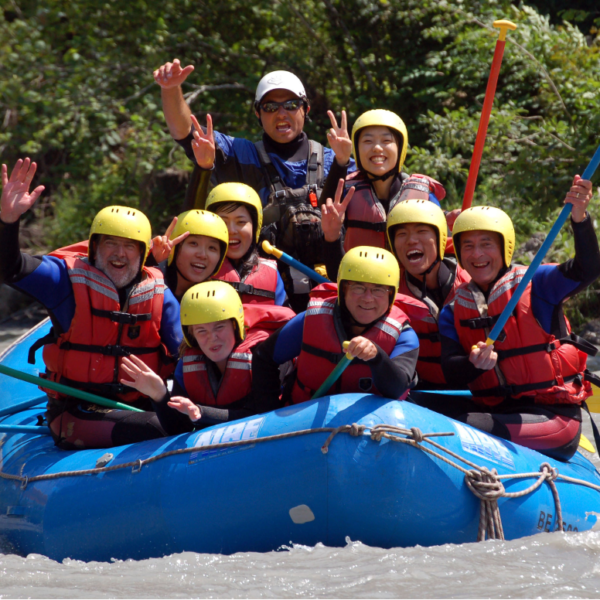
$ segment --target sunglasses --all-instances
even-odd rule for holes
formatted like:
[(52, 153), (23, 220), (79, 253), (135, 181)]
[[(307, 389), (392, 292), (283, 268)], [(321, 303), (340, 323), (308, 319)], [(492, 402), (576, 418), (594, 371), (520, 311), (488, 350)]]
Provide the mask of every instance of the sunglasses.
[(259, 105), (262, 111), (269, 113), (273, 113), (277, 111), (281, 105), (285, 110), (291, 112), (295, 112), (303, 105), (303, 101), (300, 99), (293, 99), (282, 102), (270, 101), (262, 103)]

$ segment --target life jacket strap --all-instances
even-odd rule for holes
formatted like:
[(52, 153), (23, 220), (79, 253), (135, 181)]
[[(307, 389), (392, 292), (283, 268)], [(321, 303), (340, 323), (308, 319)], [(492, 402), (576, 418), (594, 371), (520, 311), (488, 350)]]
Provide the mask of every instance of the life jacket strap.
[(98, 309), (91, 306), (91, 311), (92, 315), (109, 319), (110, 320), (119, 324), (130, 325), (136, 325), (137, 323), (149, 321), (152, 319), (152, 314), (148, 313), (142, 314), (134, 314), (118, 311), (113, 311)]
[(240, 294), (246, 294), (263, 297), (271, 299), (275, 299), (276, 295), (273, 291), (262, 289), (256, 287), (242, 282), (227, 282)]
[[(517, 385), (505, 385), (479, 390), (471, 390), (474, 397), (484, 397), (488, 396), (503, 397), (508, 397), (536, 390), (549, 388), (558, 385), (558, 381), (555, 379), (550, 381), (538, 382), (529, 384)], [(582, 378), (580, 374), (564, 377), (563, 380), (566, 384), (577, 380), (581, 386), (582, 382)]]
[(386, 222), (375, 223), (356, 220), (352, 219), (348, 219), (345, 223), (347, 229), (350, 228), (356, 228), (374, 231), (382, 233), (386, 232)]
[(126, 357), (132, 355), (143, 355), (156, 353), (161, 350), (161, 346), (149, 347), (136, 347), (116, 345), (104, 345), (106, 346), (82, 344), (69, 342), (65, 342), (59, 345), (61, 350), (72, 350), (97, 354), (101, 354), (106, 356), (121, 357)]
[(337, 353), (331, 352), (326, 351), (308, 344), (304, 342), (302, 342), (301, 350), (305, 352), (324, 359), (330, 362), (335, 365), (340, 361), (345, 354), (344, 352)]
[(430, 333), (417, 333), (417, 335), (420, 340), (422, 339), (427, 340), (433, 342), (440, 342), (441, 340), (441, 336), (439, 332), (432, 332)]

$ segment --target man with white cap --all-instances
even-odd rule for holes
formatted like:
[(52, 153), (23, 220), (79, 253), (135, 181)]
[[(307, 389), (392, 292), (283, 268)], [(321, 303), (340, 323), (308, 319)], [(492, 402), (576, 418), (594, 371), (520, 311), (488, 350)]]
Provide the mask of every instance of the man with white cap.
[[(182, 68), (179, 59), (174, 59), (153, 72), (155, 80), (161, 87), (163, 110), (171, 135), (195, 164), (195, 188), (186, 201), (186, 208), (203, 208), (209, 177), (213, 185), (234, 181), (245, 183), (258, 192), (265, 207), (264, 216), (268, 239), (309, 266), (323, 262), (323, 238), (320, 224), (319, 195), (335, 156), (334, 152), (309, 139), (303, 129), (310, 107), (303, 84), (294, 74), (286, 71), (274, 71), (264, 76), (257, 86), (254, 106), (256, 115), (264, 131), (261, 141), (256, 143), (244, 138), (235, 138), (212, 130), (212, 118), (207, 114), (207, 128), (201, 128), (184, 99), (181, 85), (195, 68), (191, 65)], [(282, 272), (289, 297), (309, 292), (309, 282), (293, 269), (291, 273)]]

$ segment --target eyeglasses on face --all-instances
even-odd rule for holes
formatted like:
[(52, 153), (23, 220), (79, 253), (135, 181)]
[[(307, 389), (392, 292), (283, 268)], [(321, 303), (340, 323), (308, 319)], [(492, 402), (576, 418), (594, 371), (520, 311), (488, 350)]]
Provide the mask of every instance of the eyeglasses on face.
[(281, 105), (285, 110), (291, 112), (295, 112), (303, 105), (303, 101), (300, 99), (291, 99), (283, 102), (269, 101), (259, 104), (261, 110), (267, 113), (273, 113), (277, 111)]
[(362, 296), (366, 294), (367, 290), (376, 298), (383, 298), (389, 295), (390, 291), (387, 286), (378, 286), (368, 287), (362, 284), (356, 283), (351, 283), (347, 286), (350, 293), (356, 296)]

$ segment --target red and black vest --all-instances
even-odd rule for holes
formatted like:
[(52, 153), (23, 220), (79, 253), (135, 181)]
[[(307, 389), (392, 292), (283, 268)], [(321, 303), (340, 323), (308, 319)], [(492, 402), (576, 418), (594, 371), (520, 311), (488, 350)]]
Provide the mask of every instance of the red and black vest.
[[(292, 402), (296, 404), (310, 399), (345, 354), (342, 347), (344, 340), (339, 335), (334, 320), (334, 311), (338, 301), (336, 292), (326, 295), (323, 291), (312, 296), (305, 314), (301, 352), (297, 362), (297, 374), (292, 393)], [(408, 324), (408, 316), (394, 304), (391, 310), (361, 335), (378, 345), (389, 355), (392, 352), (401, 333)], [(331, 393), (353, 393), (368, 392), (374, 394), (379, 394), (373, 383), (371, 369), (367, 364), (353, 361), (346, 369), (332, 388)], [(400, 399), (406, 398), (407, 392)]]
[[(534, 316), (531, 305), (531, 284), (530, 282), (494, 346), (499, 358), (496, 367), (482, 374), (469, 385), (475, 401), (481, 404), (491, 406), (497, 405), (509, 396), (514, 398), (527, 397), (541, 404), (580, 404), (592, 394), (590, 383), (584, 380), (587, 354), (574, 345), (571, 338), (556, 339), (554, 335), (545, 332)], [(473, 345), (480, 341), (484, 342), (526, 272), (526, 267), (514, 266), (493, 285), (486, 302), (483, 292), (472, 282), (461, 285), (456, 291), (454, 305), (454, 321), (459, 340), (466, 353), (470, 353)], [(565, 320), (566, 329), (570, 334), (570, 328)]]
[(275, 301), (277, 284), (277, 261), (260, 258), (258, 264), (254, 266), (251, 272), (241, 280), (239, 274), (233, 266), (229, 259), (225, 258), (222, 266), (218, 273), (214, 276), (214, 279), (225, 281), (231, 284), (238, 292), (241, 298), (243, 304), (248, 304), (257, 303), (274, 305)]
[(258, 304), (244, 305), (244, 319), (246, 327), (246, 338), (231, 352), (216, 395), (215, 397), (207, 372), (207, 358), (198, 347), (190, 348), (186, 350), (183, 357), (183, 383), (189, 398), (196, 404), (210, 406), (226, 406), (240, 401), (251, 392), (252, 380), (252, 347), (268, 338), (270, 334), (294, 317), (295, 313), (289, 308), (277, 306), (267, 306)]
[[(75, 312), (68, 331), (61, 333), (44, 346), (43, 355), (49, 379), (100, 394), (118, 398), (126, 402), (134, 402), (142, 397), (140, 393), (119, 383), (122, 377), (127, 378), (120, 365), (122, 357), (134, 354), (142, 360), (154, 371), (164, 376), (173, 371), (172, 367), (165, 369), (165, 357), (169, 354), (161, 341), (160, 332), (165, 288), (162, 273), (156, 268), (143, 267), (141, 282), (132, 286), (125, 308), (121, 310), (118, 291), (111, 280), (102, 272), (89, 264), (88, 260), (69, 248), (51, 254), (61, 257), (66, 263), (75, 301)], [(51, 397), (57, 398), (60, 394), (46, 389)]]
[(369, 246), (381, 248), (385, 248), (386, 244), (385, 236), (387, 215), (383, 206), (377, 197), (368, 179), (360, 179), (360, 172), (356, 172), (349, 175), (347, 179), (346, 188), (355, 186), (355, 192), (346, 210), (345, 223), (346, 230), (344, 242), (344, 248), (346, 252), (357, 246)]
[[(422, 291), (409, 281), (403, 269), (400, 280), (399, 297), (403, 298), (410, 297), (422, 307), (426, 312), (422, 318), (413, 317), (402, 300), (395, 302), (411, 317), (411, 325), (419, 339), (419, 355), (417, 365), (417, 372), (420, 380), (434, 384), (445, 384), (446, 382), (441, 366), (441, 344), (438, 324), (440, 309), (431, 299), (422, 297)], [(451, 277), (453, 281), (449, 281), (443, 288), (449, 288), (443, 305), (449, 304), (454, 298), (456, 289), (464, 283), (470, 281), (470, 277), (466, 271), (456, 264), (454, 260), (445, 258), (444, 261), (451, 271)]]

